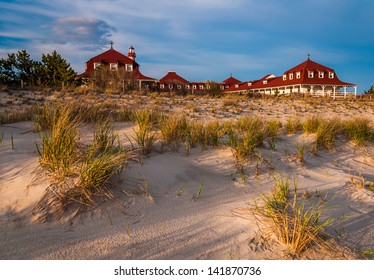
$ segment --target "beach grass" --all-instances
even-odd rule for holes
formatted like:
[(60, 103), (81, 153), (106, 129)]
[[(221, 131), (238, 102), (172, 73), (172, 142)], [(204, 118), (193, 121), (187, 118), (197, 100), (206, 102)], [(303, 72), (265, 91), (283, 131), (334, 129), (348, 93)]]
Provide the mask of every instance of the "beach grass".
[(364, 146), (367, 142), (373, 140), (374, 138), (374, 133), (372, 129), (370, 120), (366, 118), (360, 117), (356, 117), (356, 118), (349, 120), (347, 120), (342, 123), (344, 131), (344, 133), (349, 140), (353, 141), (356, 145), (360, 146)]
[(265, 226), (271, 233), (276, 235), (277, 239), (288, 248), (290, 254), (297, 256), (314, 243), (321, 245), (324, 243), (322, 234), (326, 226), (332, 222), (332, 219), (328, 218), (321, 222), (322, 214), (325, 207), (324, 203), (318, 203), (306, 208), (306, 200), (299, 202), (297, 191), (297, 181), (294, 180), (294, 186), (293, 191), (290, 191), (289, 180), (288, 178), (275, 177), (275, 187), (272, 195), (264, 195), (263, 202), (261, 206), (255, 202), (254, 213), (265, 222)]

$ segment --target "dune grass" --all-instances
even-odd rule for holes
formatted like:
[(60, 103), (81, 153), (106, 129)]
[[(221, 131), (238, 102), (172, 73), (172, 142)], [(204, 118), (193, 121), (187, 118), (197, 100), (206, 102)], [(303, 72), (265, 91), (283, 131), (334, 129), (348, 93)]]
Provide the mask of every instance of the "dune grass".
[(301, 123), (300, 119), (295, 117), (296, 118), (288, 118), (285, 125), (284, 124), (284, 128), (287, 134), (294, 134), (301, 129)]
[(370, 120), (366, 118), (360, 117), (353, 118), (355, 119), (344, 121), (342, 124), (344, 131), (344, 133), (349, 140), (353, 141), (356, 145), (360, 146), (364, 146), (366, 142), (370, 141), (374, 139), (374, 133), (371, 126)]
[[(79, 150), (77, 145), (78, 139), (78, 119), (72, 116), (72, 109), (70, 105), (65, 106), (51, 107), (51, 112), (47, 112), (50, 107), (44, 107), (41, 116), (37, 121), (40, 126), (40, 129), (47, 128), (50, 130), (41, 133), (41, 144), (36, 144), (37, 149), (39, 156), (40, 165), (50, 173), (57, 177), (69, 176), (73, 170), (75, 161), (79, 158)], [(42, 125), (42, 117), (45, 121), (44, 125)]]
[(244, 164), (249, 161), (251, 155), (255, 155), (256, 148), (261, 147), (266, 136), (266, 125), (261, 119), (257, 118), (251, 118), (247, 117), (239, 119), (233, 127), (229, 134), (230, 146), (232, 148), (233, 154), (235, 158), (237, 166), (240, 172), (243, 172)]
[(181, 142), (185, 140), (188, 134), (188, 129), (189, 127), (187, 117), (183, 115), (178, 116), (174, 115), (170, 115), (168, 116), (164, 116), (161, 121), (159, 125), (162, 139), (170, 148), (174, 152), (178, 152)]
[(316, 133), (319, 126), (322, 122), (322, 118), (321, 118), (317, 116), (309, 116), (304, 120), (302, 124), (303, 132), (307, 134), (309, 134)]
[(153, 131), (153, 127), (158, 123), (160, 117), (154, 111), (146, 109), (139, 109), (134, 112), (134, 119), (137, 124), (137, 128), (134, 130), (135, 134), (134, 138), (138, 145), (141, 154), (144, 155), (151, 153), (153, 146), (157, 139), (157, 135), (155, 131)]
[(326, 226), (333, 221), (329, 217), (321, 222), (321, 220), (325, 204), (319, 202), (307, 208), (305, 200), (299, 202), (297, 191), (297, 183), (295, 180), (293, 192), (290, 191), (289, 180), (279, 177), (274, 177), (275, 181), (275, 187), (272, 194), (263, 197), (263, 206), (256, 203), (253, 208), (255, 215), (265, 222), (265, 226), (271, 233), (276, 235), (277, 239), (288, 248), (291, 255), (298, 255), (314, 243), (321, 245), (324, 243), (322, 234)]
[(314, 144), (316, 150), (323, 148), (327, 150), (331, 150), (335, 141), (336, 136), (341, 132), (341, 121), (339, 120), (334, 120), (330, 119), (332, 120), (323, 120), (319, 125), (316, 132), (316, 139)]
[(66, 212), (70, 205), (78, 203), (78, 209), (94, 206), (96, 202), (94, 198), (98, 195), (105, 195), (111, 198), (111, 193), (108, 188), (108, 183), (112, 176), (123, 169), (128, 158), (126, 151), (120, 146), (117, 135), (115, 135), (111, 121), (102, 119), (97, 123), (92, 143), (87, 147), (78, 142), (79, 138), (78, 128), (80, 118), (70, 103), (63, 105), (57, 105), (60, 107), (45, 107), (44, 110), (55, 110), (51, 112), (43, 112), (43, 116), (47, 116), (49, 121), (50, 129), (41, 133), (41, 144), (36, 144), (39, 155), (40, 166), (55, 178), (43, 197), (37, 204), (35, 209), (44, 212), (42, 216), (45, 221), (47, 216), (60, 217)]

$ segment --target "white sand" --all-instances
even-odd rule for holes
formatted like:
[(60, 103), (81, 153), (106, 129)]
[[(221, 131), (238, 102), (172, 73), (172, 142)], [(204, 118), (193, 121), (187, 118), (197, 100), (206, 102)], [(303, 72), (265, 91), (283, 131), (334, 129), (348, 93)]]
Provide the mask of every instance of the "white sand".
[[(300, 134), (289, 136), (282, 135), (276, 145), (277, 149), (271, 157), (275, 169), (270, 169), (264, 161), (260, 168), (260, 174), (256, 178), (253, 163), (245, 169), (246, 174), (244, 183), (236, 170), (230, 148), (220, 147), (202, 151), (198, 148), (192, 149), (189, 157), (185, 156), (182, 145), (179, 153), (166, 152), (162, 153), (153, 152), (149, 158), (144, 158), (143, 163), (130, 162), (124, 173), (112, 180), (116, 201), (110, 201), (100, 204), (98, 208), (71, 220), (67, 219), (41, 224), (32, 213), (32, 209), (50, 183), (38, 166), (38, 158), (34, 142), (40, 136), (31, 130), (31, 122), (1, 125), (0, 134), (4, 132), (4, 141), (0, 146), (0, 259), (279, 259), (285, 257), (284, 247), (274, 242), (263, 239), (258, 225), (247, 205), (273, 189), (274, 182), (270, 174), (286, 174), (298, 180), (300, 192), (307, 191), (313, 196), (308, 201), (315, 201), (317, 193), (327, 194), (328, 206), (323, 216), (337, 219), (326, 230), (342, 244), (356, 250), (374, 250), (374, 193), (367, 190), (354, 188), (349, 182), (352, 175), (361, 175), (374, 182), (374, 172), (373, 147), (358, 149), (344, 140), (338, 139), (333, 150), (313, 155), (306, 151), (304, 164), (293, 160), (297, 142), (310, 144), (313, 137)], [(303, 258), (329, 259), (334, 258), (354, 258), (354, 255), (343, 255), (317, 250), (304, 255)], [(129, 123), (118, 123), (116, 127), (122, 139), (133, 132)], [(270, 151), (264, 147), (261, 151), (266, 159), (270, 157)], [(202, 188), (200, 198), (195, 198), (201, 184)], [(10, 136), (13, 135), (15, 150), (11, 146)]]

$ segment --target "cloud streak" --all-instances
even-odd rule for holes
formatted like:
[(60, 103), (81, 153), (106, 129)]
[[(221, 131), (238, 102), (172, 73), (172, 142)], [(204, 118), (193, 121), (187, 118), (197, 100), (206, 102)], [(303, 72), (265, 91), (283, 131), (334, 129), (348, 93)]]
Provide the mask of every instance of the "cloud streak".
[(64, 44), (71, 43), (69, 44), (79, 45), (81, 49), (90, 50), (97, 50), (102, 48), (107, 45), (113, 33), (116, 32), (116, 28), (112, 26), (103, 20), (92, 18), (64, 17), (58, 19), (50, 25), (45, 26), (49, 35), (42, 40), (45, 42), (60, 44)]

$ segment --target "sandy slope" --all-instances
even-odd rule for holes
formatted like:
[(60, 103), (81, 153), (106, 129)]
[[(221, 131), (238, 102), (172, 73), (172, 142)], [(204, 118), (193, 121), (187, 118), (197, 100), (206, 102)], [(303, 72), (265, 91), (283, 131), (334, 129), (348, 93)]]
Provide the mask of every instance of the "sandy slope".
[[(277, 143), (277, 150), (271, 155), (266, 147), (261, 151), (265, 159), (271, 159), (272, 166), (262, 163), (257, 177), (254, 173), (254, 163), (245, 170), (246, 174), (244, 182), (237, 172), (230, 149), (223, 147), (202, 151), (198, 148), (191, 150), (189, 157), (185, 156), (182, 147), (180, 153), (154, 152), (140, 164), (131, 161), (124, 173), (112, 180), (116, 201), (108, 201), (100, 204), (98, 208), (72, 220), (44, 223), (37, 222), (32, 209), (50, 183), (38, 166), (38, 159), (34, 141), (40, 138), (38, 134), (32, 132), (31, 123), (25, 122), (0, 126), (0, 133), (4, 133), (4, 141), (0, 148), (0, 259), (248, 259), (279, 259), (285, 256), (284, 248), (274, 242), (264, 240), (259, 232), (259, 228), (247, 204), (252, 203), (264, 193), (270, 192), (275, 184), (270, 174), (287, 174), (297, 180), (301, 193), (307, 191), (311, 196), (308, 201), (316, 200), (318, 195), (327, 195), (328, 206), (325, 215), (337, 218), (327, 230), (342, 244), (358, 250), (374, 250), (374, 199), (373, 192), (353, 187), (349, 182), (352, 175), (364, 175), (366, 179), (374, 180), (374, 161), (368, 156), (373, 150), (357, 149), (351, 144), (338, 140), (333, 151), (320, 153), (316, 156), (306, 152), (304, 163), (295, 162), (293, 155), (296, 151), (296, 142), (310, 144), (313, 137), (304, 135), (282, 136)], [(306, 254), (303, 258), (353, 258), (357, 256), (316, 250)], [(132, 134), (132, 126), (127, 123), (118, 123), (116, 127), (121, 137)], [(91, 127), (82, 128), (88, 138)], [(200, 197), (196, 198), (199, 186), (203, 186)], [(14, 151), (11, 145), (11, 134), (14, 139)]]

